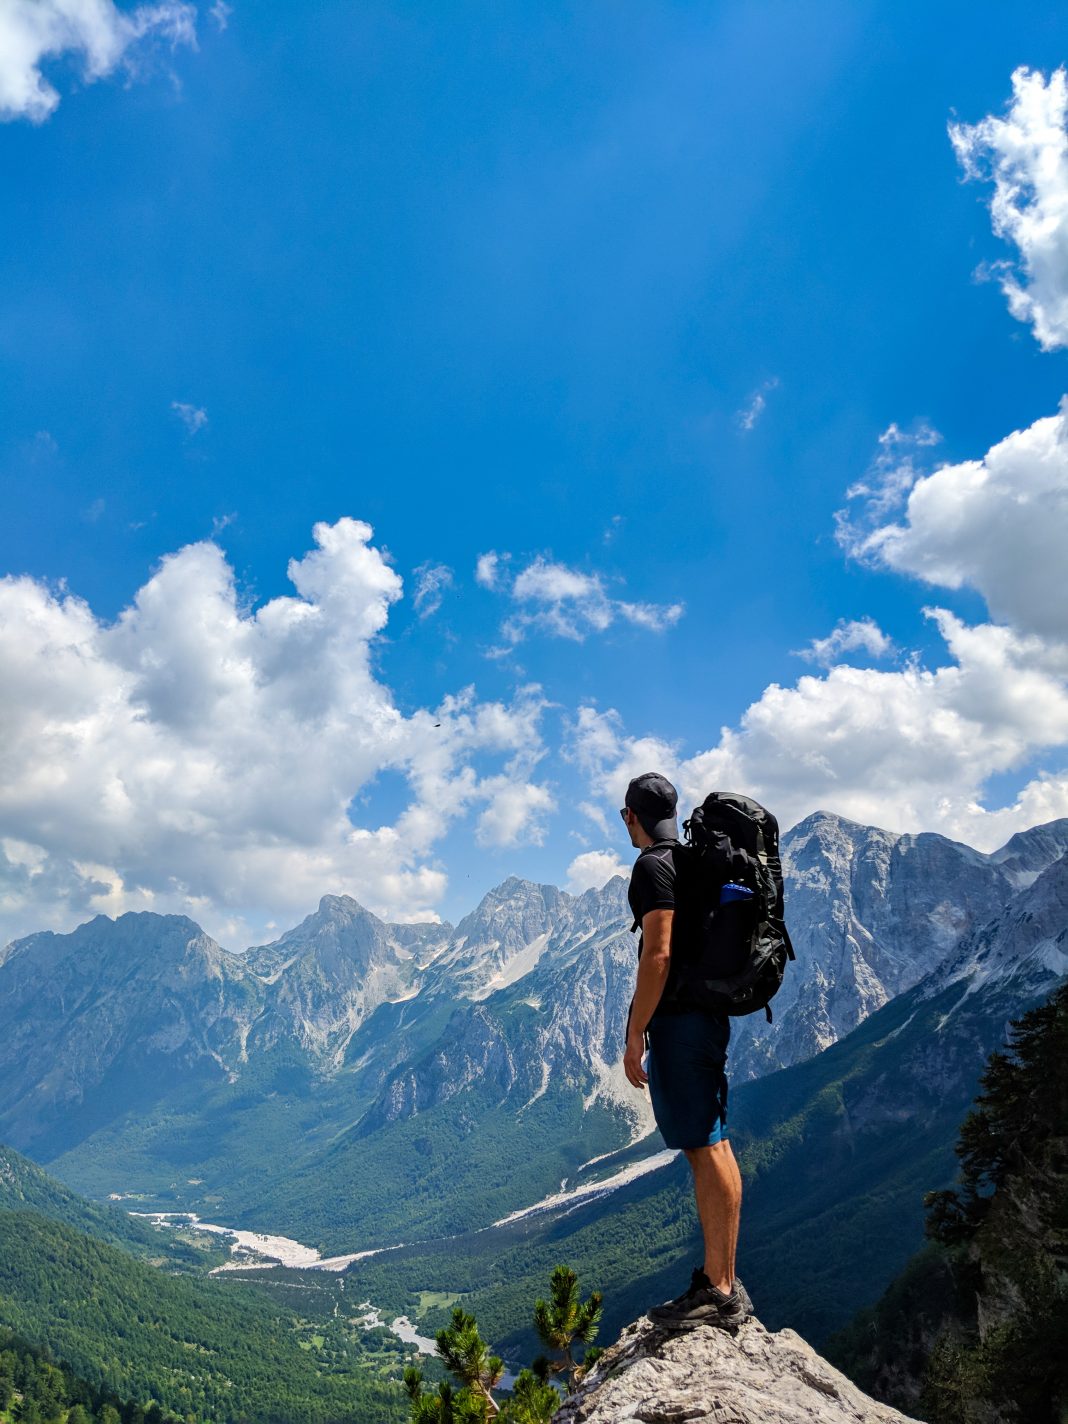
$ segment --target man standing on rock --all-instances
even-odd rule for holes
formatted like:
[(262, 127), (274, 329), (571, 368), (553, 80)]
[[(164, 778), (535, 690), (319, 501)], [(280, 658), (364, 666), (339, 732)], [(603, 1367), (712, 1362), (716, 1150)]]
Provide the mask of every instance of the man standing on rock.
[(705, 1251), (703, 1266), (694, 1270), (689, 1288), (680, 1296), (649, 1311), (650, 1319), (664, 1328), (687, 1329), (706, 1324), (735, 1328), (753, 1313), (750, 1299), (734, 1273), (742, 1190), (740, 1173), (726, 1134), (727, 1086), (725, 1067), (730, 1025), (727, 1014), (691, 1008), (665, 993), (672, 981), (672, 955), (687, 950), (689, 936), (697, 934), (696, 907), (687, 907), (685, 893), (677, 904), (675, 849), (679, 847), (676, 788), (664, 777), (650, 771), (631, 780), (620, 813), (639, 855), (632, 872), (628, 896), (635, 923), (641, 929), (637, 981), (628, 1019), (624, 1072), (634, 1088), (649, 1091), (656, 1123), (668, 1147), (684, 1151), (691, 1168)]

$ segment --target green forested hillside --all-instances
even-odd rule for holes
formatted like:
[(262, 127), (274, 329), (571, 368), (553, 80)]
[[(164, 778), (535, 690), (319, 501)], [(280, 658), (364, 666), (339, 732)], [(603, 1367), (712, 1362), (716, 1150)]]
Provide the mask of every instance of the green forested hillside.
[(992, 1053), (976, 1104), (961, 1126), (956, 1150), (962, 1169), (957, 1187), (927, 1194), (927, 1225), (932, 1241), (877, 1303), (829, 1343), (833, 1358), (867, 1389), (936, 1424), (982, 1424), (999, 1418), (1027, 1420), (1027, 1424), (1060, 1424), (1068, 1415), (1068, 1104), (1068, 985), (1012, 1025), (1007, 1051)]
[(68, 1188), (30, 1160), (8, 1147), (0, 1145), (0, 1212), (31, 1210), (52, 1220), (67, 1224), (95, 1238), (120, 1247), (141, 1258), (180, 1269), (199, 1269), (220, 1263), (227, 1257), (226, 1249), (203, 1235), (195, 1243), (183, 1241), (170, 1232), (165, 1234), (114, 1206), (90, 1202)]
[(0, 1324), (0, 1424), (86, 1424), (185, 1424), (178, 1417), (164, 1412), (155, 1402), (147, 1401), (147, 1408), (139, 1401), (124, 1399), (112, 1391), (93, 1385), (53, 1358), (51, 1352), (32, 1345)]
[(176, 1277), (137, 1261), (118, 1248), (30, 1211), (0, 1212), (0, 1319), (14, 1330), (49, 1347), (88, 1380), (130, 1398), (158, 1400), (165, 1409), (218, 1421), (276, 1421), (281, 1424), (324, 1424), (333, 1421), (373, 1424), (406, 1418), (401, 1389), (362, 1371), (358, 1339), (335, 1340), (330, 1356), (301, 1346), (293, 1316), (230, 1280)]

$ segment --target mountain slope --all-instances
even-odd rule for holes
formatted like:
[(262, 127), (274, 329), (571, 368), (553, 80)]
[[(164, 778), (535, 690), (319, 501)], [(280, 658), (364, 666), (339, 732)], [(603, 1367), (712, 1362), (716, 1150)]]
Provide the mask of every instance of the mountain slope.
[(864, 1312), (828, 1344), (836, 1360), (878, 1397), (919, 1409), (934, 1424), (979, 1420), (1002, 1424), (1019, 1419), (1060, 1419), (1068, 1412), (1068, 1366), (1063, 1347), (1068, 1331), (1068, 1052), (1068, 987), (1066, 983), (1046, 1002), (1012, 1025), (1007, 1051), (992, 1055), (983, 1078), (983, 1091), (962, 1126), (957, 1146), (962, 1178), (953, 1190), (931, 1194), (927, 1203), (928, 1234), (934, 1238), (871, 1309)]
[(50, 1220), (69, 1226), (108, 1244), (117, 1246), (142, 1259), (180, 1269), (201, 1269), (224, 1259), (223, 1253), (211, 1250), (210, 1243), (185, 1244), (169, 1235), (165, 1237), (150, 1225), (109, 1204), (91, 1202), (72, 1191), (31, 1161), (12, 1149), (0, 1145), (0, 1213), (31, 1211)]
[[(990, 1052), (1002, 1043), (1008, 1021), (1044, 997), (1068, 972), (1068, 855), (1043, 872), (1000, 916), (968, 937), (958, 954), (815, 1058), (743, 1086), (731, 1095), (732, 1138), (744, 1170), (745, 1198), (739, 1268), (762, 1316), (773, 1328), (788, 1322), (818, 1344), (888, 1285), (923, 1239), (922, 1193), (950, 1182), (956, 1167), (952, 1144)], [(559, 1212), (548, 1211), (494, 1232), (400, 1250), (353, 1265), (357, 1288), (403, 1302), (405, 1290), (470, 1289), (469, 1304), (500, 1346), (520, 1354), (532, 1344), (523, 1305), (556, 1260), (568, 1260), (585, 1283), (604, 1291), (606, 1335), (680, 1287), (700, 1250), (687, 1166), (679, 1159), (598, 1201)]]
[(15, 1330), (46, 1345), (90, 1381), (128, 1396), (157, 1399), (167, 1408), (220, 1421), (257, 1420), (326, 1421), (343, 1417), (375, 1423), (407, 1418), (399, 1388), (377, 1383), (359, 1370), (357, 1357), (336, 1372), (321, 1371), (313, 1353), (300, 1347), (291, 1319), (259, 1297), (227, 1284), (170, 1276), (141, 1263), (115, 1248), (32, 1212), (0, 1212), (0, 1318)]
[(65, 936), (46, 931), (9, 944), (0, 969), (0, 1139), (29, 1147), (45, 1160), (72, 1139), (83, 1137), (124, 1110), (141, 1108), (181, 1083), (219, 1083), (239, 1070), (244, 1032), (262, 1000), (262, 986), (235, 956), (228, 954), (187, 917), (130, 913), (112, 921), (101, 915)]
[[(996, 915), (1015, 891), (1014, 883), (994, 859), (936, 834), (896, 835), (819, 811), (788, 832), (782, 842), (787, 918), (798, 957), (775, 1002), (777, 1028), (769, 1035), (760, 1021), (741, 1020), (732, 1043), (732, 1073), (736, 1083), (806, 1059), (851, 1031), (868, 1015), (922, 978), (973, 929)], [(1052, 860), (1057, 838), (1050, 835), (1047, 844)], [(1062, 850), (1068, 847), (1068, 820)]]

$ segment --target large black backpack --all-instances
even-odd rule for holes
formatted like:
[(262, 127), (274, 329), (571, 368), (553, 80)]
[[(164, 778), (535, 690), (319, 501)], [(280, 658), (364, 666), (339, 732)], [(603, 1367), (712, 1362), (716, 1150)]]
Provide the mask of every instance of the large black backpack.
[[(786, 965), (795, 955), (784, 920), (783, 880), (779, 851), (779, 829), (775, 817), (755, 800), (737, 793), (711, 793), (683, 825), (687, 844), (675, 847), (677, 908), (684, 912), (689, 931), (672, 954), (672, 971), (665, 993), (674, 1004), (742, 1015), (763, 1009), (771, 1022), (770, 1001), (781, 985)], [(733, 882), (753, 891), (752, 897), (721, 900), (722, 887)]]

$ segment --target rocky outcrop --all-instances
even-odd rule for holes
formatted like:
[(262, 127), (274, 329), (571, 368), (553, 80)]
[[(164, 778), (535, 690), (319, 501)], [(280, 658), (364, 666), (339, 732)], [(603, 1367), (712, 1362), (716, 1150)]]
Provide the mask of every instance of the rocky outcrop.
[(734, 1334), (707, 1326), (684, 1334), (664, 1334), (644, 1318), (625, 1329), (617, 1344), (604, 1352), (579, 1388), (554, 1415), (553, 1424), (681, 1424), (685, 1421), (712, 1421), (716, 1424), (886, 1424), (910, 1424), (906, 1416), (866, 1396), (789, 1328), (771, 1334), (758, 1320), (750, 1320)]

